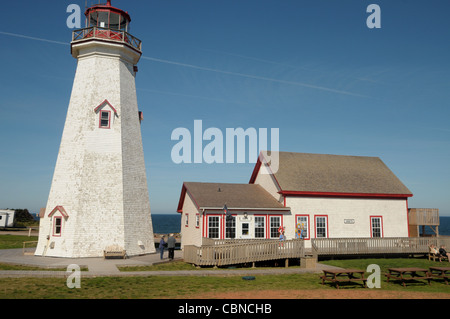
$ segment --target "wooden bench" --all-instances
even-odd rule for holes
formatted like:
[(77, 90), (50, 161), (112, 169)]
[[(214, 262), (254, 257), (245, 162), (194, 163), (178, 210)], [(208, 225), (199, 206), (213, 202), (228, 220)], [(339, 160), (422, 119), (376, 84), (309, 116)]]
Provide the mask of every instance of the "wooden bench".
[[(322, 285), (324, 285), (325, 281), (329, 281), (335, 284), (336, 288), (339, 289), (339, 283), (344, 282), (356, 282), (361, 281), (365, 288), (367, 286), (366, 284), (367, 280), (364, 276), (365, 271), (357, 269), (338, 269), (336, 270), (323, 270), (324, 275), (320, 277), (322, 280)], [(354, 275), (358, 273), (359, 277)]]
[(393, 280), (401, 281), (403, 286), (406, 287), (406, 281), (427, 280), (429, 285), (431, 284), (430, 281), (432, 278), (431, 274), (429, 273), (427, 269), (417, 268), (388, 268), (389, 273), (384, 274), (387, 278), (388, 283), (390, 279)]
[(104, 251), (104, 257), (105, 259), (110, 258), (115, 258), (119, 257), (125, 259), (126, 259), (126, 251), (121, 247), (117, 245), (112, 245), (114, 246), (108, 246)]
[(438, 253), (437, 254), (433, 252), (430, 250), (428, 254), (428, 260), (431, 260), (436, 261), (437, 258), (440, 262), (443, 260), (449, 260), (448, 257), (449, 256), (444, 256)]

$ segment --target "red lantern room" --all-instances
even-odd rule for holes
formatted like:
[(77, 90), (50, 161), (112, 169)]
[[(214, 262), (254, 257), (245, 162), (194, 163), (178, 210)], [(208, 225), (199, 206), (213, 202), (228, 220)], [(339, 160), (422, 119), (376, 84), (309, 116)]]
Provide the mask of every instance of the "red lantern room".
[(128, 13), (120, 9), (113, 7), (110, 0), (108, 0), (106, 5), (102, 4), (96, 5), (87, 9), (85, 13), (86, 19), (86, 27), (96, 27), (109, 29), (114, 30), (119, 30), (129, 32), (129, 24), (131, 19)]
[(141, 41), (128, 33), (130, 29), (130, 25), (131, 19), (128, 13), (111, 5), (111, 0), (108, 0), (106, 4), (98, 4), (88, 8), (85, 12), (86, 20), (86, 28), (79, 30), (74, 30), (73, 35), (72, 44), (92, 39), (93, 38), (106, 41), (120, 42), (127, 45), (136, 50), (141, 51)]

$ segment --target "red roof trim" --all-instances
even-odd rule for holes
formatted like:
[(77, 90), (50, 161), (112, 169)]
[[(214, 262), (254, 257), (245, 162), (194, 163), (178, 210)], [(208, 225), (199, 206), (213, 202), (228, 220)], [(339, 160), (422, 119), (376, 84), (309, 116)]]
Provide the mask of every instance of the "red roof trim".
[(102, 108), (105, 104), (108, 104), (112, 110), (113, 110), (116, 115), (117, 113), (116, 109), (110, 104), (110, 103), (106, 98), (103, 102), (94, 109), (94, 112), (98, 112), (98, 110)]
[(56, 206), (49, 215), (48, 217), (52, 217), (56, 212), (60, 212), (65, 218), (68, 218), (69, 216), (65, 210), (63, 206)]
[(198, 210), (200, 211), (200, 208), (195, 199), (188, 190), (184, 182), (183, 185), (177, 210), (178, 213), (182, 213), (183, 211), (183, 206), (186, 195), (186, 193), (188, 193), (195, 205)]
[(321, 192), (299, 191), (280, 191), (279, 194), (286, 196), (291, 196), (314, 197), (326, 197), (349, 198), (405, 198), (412, 197), (414, 194), (390, 194), (368, 193), (349, 193), (327, 192)]
[(180, 197), (178, 205), (177, 210), (178, 213), (182, 213), (182, 208), (183, 206), (186, 193), (186, 188), (184, 182), (183, 184)]
[(125, 17), (126, 20), (128, 20), (128, 22), (131, 22), (131, 18), (128, 12), (113, 6), (112, 6), (109, 1), (107, 4), (101, 4), (95, 5), (90, 7), (85, 10), (85, 16), (88, 17), (89, 13), (92, 11), (108, 11), (116, 13)]
[(249, 184), (254, 184), (255, 181), (260, 169), (262, 163), (261, 162), (259, 156), (257, 162), (258, 163), (256, 163), (250, 179)]

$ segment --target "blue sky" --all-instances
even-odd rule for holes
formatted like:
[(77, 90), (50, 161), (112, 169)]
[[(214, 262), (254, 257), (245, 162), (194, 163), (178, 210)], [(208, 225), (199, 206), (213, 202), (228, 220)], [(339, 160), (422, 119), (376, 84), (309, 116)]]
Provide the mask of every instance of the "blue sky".
[[(254, 164), (173, 164), (170, 151), (177, 142), (170, 139), (172, 131), (181, 126), (193, 131), (194, 120), (202, 119), (204, 129), (215, 126), (225, 132), (225, 128), (280, 128), (280, 149), (285, 151), (369, 156), (379, 156), (415, 195), (409, 202), (410, 207), (437, 207), (443, 215), (450, 215), (450, 59), (450, 23), (448, 19), (449, 1), (304, 0), (167, 0), (161, 1), (113, 0), (112, 4), (129, 12), (132, 18), (132, 34), (143, 41), (143, 53), (136, 81), (139, 107), (145, 114), (142, 130), (152, 213), (175, 213), (183, 181), (227, 182), (248, 183)], [(0, 208), (27, 208), (33, 212), (45, 207), (58, 151), (77, 61), (71, 57), (69, 47), (72, 31), (66, 24), (68, 4), (77, 4), (84, 8), (85, 1), (24, 1), (8, 1), (2, 7), (3, 21), (0, 30)], [(373, 2), (381, 7), (381, 29), (368, 29), (366, 8)]]

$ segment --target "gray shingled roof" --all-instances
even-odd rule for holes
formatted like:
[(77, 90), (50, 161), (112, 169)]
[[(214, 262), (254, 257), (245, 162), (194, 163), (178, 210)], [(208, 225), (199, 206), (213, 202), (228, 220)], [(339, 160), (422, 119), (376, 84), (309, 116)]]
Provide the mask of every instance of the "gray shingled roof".
[(225, 203), (229, 209), (235, 208), (260, 209), (287, 209), (272, 196), (263, 188), (259, 185), (253, 184), (240, 184), (218, 183), (185, 182), (184, 185), (193, 198), (197, 205), (201, 208), (223, 208)]
[(284, 191), (313, 192), (348, 193), (381, 194), (397, 194), (412, 195), (411, 191), (405, 186), (383, 162), (380, 158), (376, 157), (350, 156), (283, 152), (279, 152), (279, 170), (274, 174), (283, 192)]

